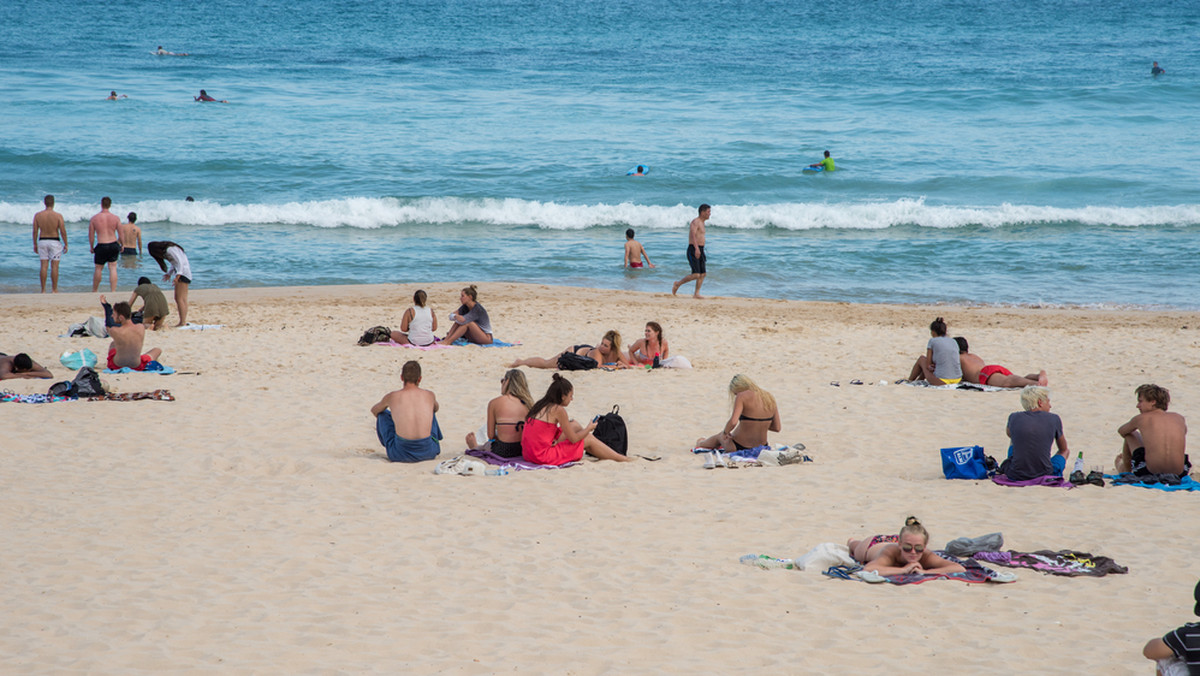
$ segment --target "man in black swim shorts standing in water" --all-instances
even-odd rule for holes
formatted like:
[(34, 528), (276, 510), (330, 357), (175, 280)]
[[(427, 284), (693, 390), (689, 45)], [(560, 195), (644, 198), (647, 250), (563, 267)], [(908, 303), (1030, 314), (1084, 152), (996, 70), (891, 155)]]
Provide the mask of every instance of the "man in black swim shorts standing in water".
[(672, 295), (676, 294), (680, 286), (688, 282), (695, 280), (694, 298), (703, 298), (700, 294), (700, 289), (706, 275), (705, 236), (705, 225), (711, 214), (711, 205), (703, 204), (698, 209), (699, 215), (690, 222), (689, 229), (689, 240), (687, 255), (691, 273), (673, 284)]

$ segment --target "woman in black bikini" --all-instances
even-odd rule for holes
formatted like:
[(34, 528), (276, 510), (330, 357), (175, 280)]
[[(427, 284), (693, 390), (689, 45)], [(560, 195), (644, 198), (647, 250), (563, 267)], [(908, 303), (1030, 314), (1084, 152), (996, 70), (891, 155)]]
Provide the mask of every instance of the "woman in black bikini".
[(730, 380), (729, 391), (732, 402), (732, 413), (722, 432), (706, 439), (698, 439), (695, 448), (722, 448), (728, 453), (766, 445), (768, 431), (777, 432), (781, 430), (781, 420), (777, 405), (773, 396), (761, 388), (744, 374), (737, 374)]
[(853, 558), (864, 566), (866, 570), (878, 572), (882, 575), (919, 574), (944, 574), (964, 572), (964, 567), (934, 554), (928, 545), (929, 533), (914, 515), (906, 519), (904, 526), (897, 535), (877, 535), (867, 539), (852, 539), (846, 542)]
[(475, 432), (469, 433), (466, 438), (468, 448), (480, 450), (489, 450), (499, 456), (509, 458), (522, 457), (521, 438), (523, 426), (529, 410), (533, 403), (524, 374), (520, 370), (512, 369), (505, 373), (501, 380), (501, 396), (492, 399), (487, 406), (487, 428), (488, 438), (483, 444), (478, 444)]
[(510, 368), (525, 366), (536, 368), (551, 369), (559, 369), (559, 357), (567, 353), (573, 353), (577, 355), (589, 357), (595, 360), (599, 366), (607, 366), (620, 369), (631, 367), (627, 357), (622, 351), (620, 333), (614, 330), (610, 330), (604, 334), (598, 346), (582, 344), (572, 346), (552, 358), (540, 358), (534, 357), (517, 360), (510, 364)]

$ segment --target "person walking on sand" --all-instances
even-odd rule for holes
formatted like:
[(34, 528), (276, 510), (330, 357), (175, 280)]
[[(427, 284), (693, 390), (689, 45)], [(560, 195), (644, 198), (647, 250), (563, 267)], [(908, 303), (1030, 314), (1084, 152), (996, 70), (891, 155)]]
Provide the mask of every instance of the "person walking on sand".
[(63, 217), (53, 209), (55, 200), (54, 195), (45, 195), (44, 200), (45, 209), (34, 216), (33, 223), (33, 246), (40, 259), (40, 278), (41, 292), (45, 293), (47, 273), (49, 267), (53, 293), (58, 293), (59, 264), (61, 256), (67, 252), (67, 236)]
[(706, 275), (706, 258), (704, 249), (706, 241), (705, 232), (706, 221), (711, 217), (711, 206), (707, 204), (701, 204), (698, 209), (699, 215), (689, 223), (689, 242), (687, 250), (687, 259), (692, 273), (675, 282), (672, 289), (672, 294), (676, 295), (680, 286), (694, 280), (695, 284), (694, 297), (698, 299), (703, 298), (700, 294), (701, 287)]
[(104, 266), (108, 266), (109, 271), (110, 291), (115, 292), (117, 288), (117, 264), (121, 249), (118, 239), (118, 229), (120, 219), (109, 211), (112, 202), (110, 197), (106, 196), (101, 199), (101, 211), (92, 217), (89, 222), (89, 247), (94, 256), (94, 271), (92, 292), (97, 292), (101, 279)]

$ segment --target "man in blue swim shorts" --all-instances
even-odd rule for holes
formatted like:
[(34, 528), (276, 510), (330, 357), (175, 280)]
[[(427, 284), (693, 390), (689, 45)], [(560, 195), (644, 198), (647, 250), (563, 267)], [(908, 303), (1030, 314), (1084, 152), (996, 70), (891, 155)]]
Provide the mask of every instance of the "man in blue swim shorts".
[(417, 361), (408, 361), (402, 367), (401, 376), (403, 387), (384, 396), (370, 411), (376, 418), (377, 435), (387, 454), (388, 459), (393, 462), (416, 462), (434, 459), (440, 452), (439, 442), (443, 436), (435, 416), (439, 406), (433, 392), (420, 388), (421, 368)]
[(695, 284), (694, 298), (701, 298), (700, 289), (706, 275), (706, 258), (704, 250), (705, 242), (705, 225), (711, 214), (711, 206), (707, 204), (701, 204), (698, 210), (699, 216), (689, 223), (689, 240), (687, 255), (691, 273), (673, 284), (672, 295), (676, 294), (680, 286), (694, 280)]

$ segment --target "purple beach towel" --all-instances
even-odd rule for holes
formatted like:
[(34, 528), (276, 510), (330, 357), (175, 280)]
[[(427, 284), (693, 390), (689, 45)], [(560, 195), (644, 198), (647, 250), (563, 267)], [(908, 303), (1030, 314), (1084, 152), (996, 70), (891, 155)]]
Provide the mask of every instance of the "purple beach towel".
[(1071, 483), (1058, 476), (1045, 476), (1035, 479), (1020, 481), (1009, 480), (1005, 474), (997, 474), (991, 477), (994, 483), (1004, 486), (1015, 487), (1040, 486), (1059, 487), (1070, 489), (1075, 487)]
[(510, 458), (503, 457), (489, 451), (473, 449), (467, 449), (464, 454), (479, 459), (491, 465), (502, 467), (506, 469), (524, 470), (556, 469), (569, 467), (581, 464), (578, 460), (561, 465), (547, 465), (530, 462), (520, 457)]

